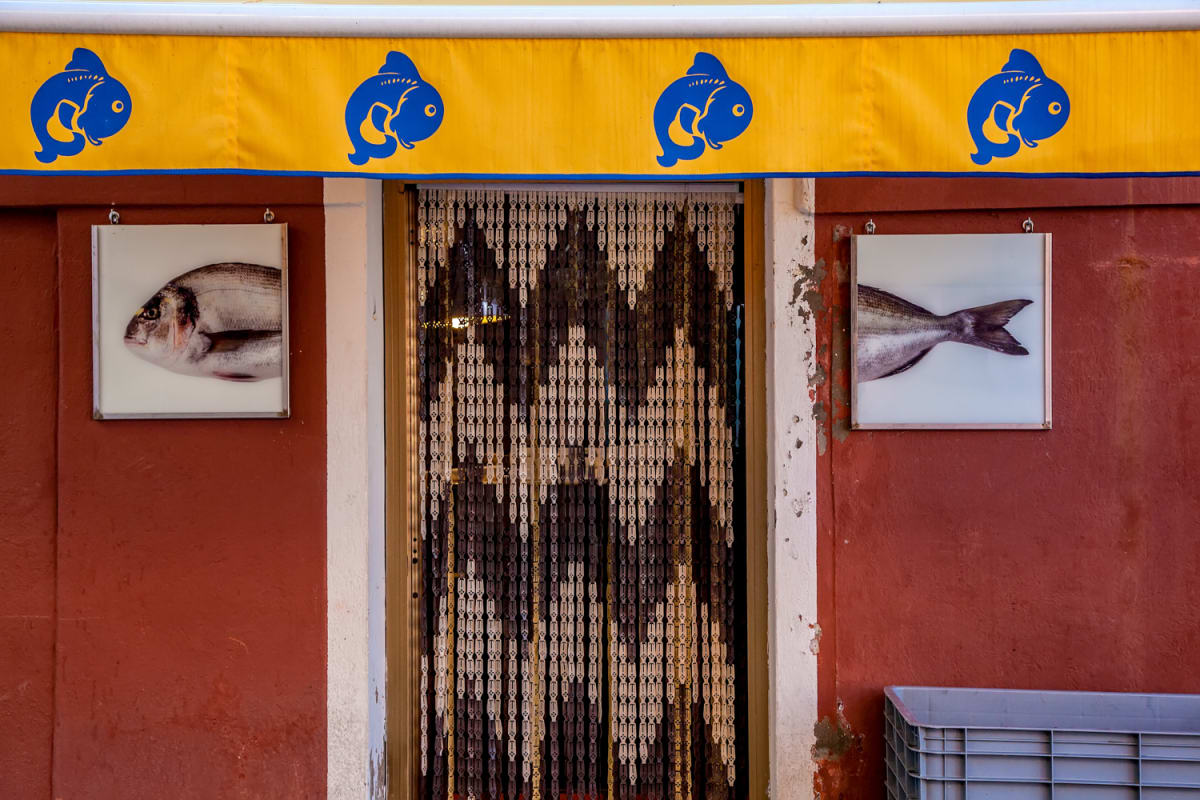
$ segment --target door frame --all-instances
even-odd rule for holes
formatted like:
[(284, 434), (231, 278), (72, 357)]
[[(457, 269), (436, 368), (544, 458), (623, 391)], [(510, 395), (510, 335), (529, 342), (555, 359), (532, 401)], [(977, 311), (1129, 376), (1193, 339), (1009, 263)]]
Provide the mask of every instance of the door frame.
[[(418, 771), (413, 749), (417, 735), (419, 677), (416, 628), (419, 540), (414, 510), (415, 485), (409, 478), (416, 472), (413, 413), (417, 395), (415, 307), (409, 302), (414, 292), (415, 234), (416, 215), (411, 193), (401, 181), (383, 182), (383, 232), (385, 496), (385, 536), (387, 691), (386, 736), (388, 798), (400, 800), (416, 797)], [(743, 209), (746, 401), (746, 558), (748, 763), (749, 798), (766, 798), (769, 780), (768, 571), (765, 236), (765, 196), (763, 180), (743, 181)], [(480, 187), (503, 187), (505, 182), (479, 182)]]

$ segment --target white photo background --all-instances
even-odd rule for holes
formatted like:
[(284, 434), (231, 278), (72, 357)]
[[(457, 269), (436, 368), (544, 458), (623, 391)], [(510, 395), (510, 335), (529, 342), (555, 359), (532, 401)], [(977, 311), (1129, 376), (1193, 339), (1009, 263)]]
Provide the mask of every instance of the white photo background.
[[(287, 357), (286, 225), (117, 225), (93, 227), (93, 275), (95, 409), (97, 418), (156, 416), (286, 416), (288, 412)], [(180, 374), (135, 354), (125, 341), (126, 328), (147, 302), (169, 282), (194, 269), (229, 262), (281, 269), (282, 375), (254, 380), (227, 380), (208, 375)]]
[[(987, 234), (983, 235), (872, 235), (855, 237), (854, 279), (858, 287), (872, 286), (939, 315), (1012, 300), (1032, 300), (1003, 325), (1029, 355), (1012, 355), (965, 343), (948, 341), (937, 344), (913, 366), (897, 374), (862, 381), (864, 352), (861, 341), (854, 355), (857, 377), (851, 418), (857, 427), (1018, 426), (1042, 427), (1048, 420), (1046, 353), (1047, 234)], [(855, 315), (862, 331), (864, 301), (859, 297)]]

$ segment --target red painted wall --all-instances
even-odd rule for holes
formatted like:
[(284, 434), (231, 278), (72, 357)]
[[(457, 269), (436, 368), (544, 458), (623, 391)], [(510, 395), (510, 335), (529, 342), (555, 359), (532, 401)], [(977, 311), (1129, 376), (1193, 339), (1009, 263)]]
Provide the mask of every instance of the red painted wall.
[[(882, 689), (891, 684), (1200, 693), (1200, 494), (1195, 490), (1200, 457), (1200, 181), (1143, 179), (1135, 181), (818, 180), (816, 253), (827, 274), (819, 323), (820, 351), (831, 378), (817, 393), (823, 411), (831, 411), (819, 467), (820, 706), (828, 721), (816, 784), (823, 798), (883, 798)], [(1018, 232), (1025, 216), (1053, 235), (1053, 428), (1052, 432), (847, 431), (849, 234), (873, 217), (880, 233)]]
[[(0, 342), (7, 383), (30, 381), (20, 399), (3, 392), (4, 444), (19, 443), (19, 453), (5, 449), (0, 479), (0, 647), (21, 654), (16, 661), (0, 659), (0, 697), (27, 682), (20, 708), (0, 702), (0, 796), (28, 798), (292, 798), (325, 795), (325, 439), (324, 224), (320, 180), (205, 178), (15, 180), (0, 190), (0, 205), (49, 205), (37, 215), (0, 210), (1, 235), (25, 238), (32, 257), (8, 262), (0, 283), (4, 335)], [(292, 417), (287, 420), (92, 421), (90, 225), (105, 224), (109, 202), (119, 205), (121, 224), (259, 222), (267, 204), (289, 228)], [(30, 510), (17, 519), (10, 496)], [(19, 436), (8, 425), (10, 414), (22, 424)], [(7, 615), (28, 615), (22, 628)]]
[(0, 798), (49, 797), (53, 708), (53, 675), (55, 612), (56, 463), (55, 459), (57, 378), (55, 218), (51, 212), (0, 211), (0, 354), (0, 530)]

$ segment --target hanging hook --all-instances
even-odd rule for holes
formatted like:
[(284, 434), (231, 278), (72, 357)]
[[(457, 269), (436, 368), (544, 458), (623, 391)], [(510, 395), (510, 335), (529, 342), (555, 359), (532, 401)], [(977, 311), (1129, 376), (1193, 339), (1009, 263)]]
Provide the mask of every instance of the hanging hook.
[(1027, 217), (1027, 219), (1023, 221), (1022, 226), (1025, 233), (1032, 233), (1034, 230), (1034, 223), (1031, 217)]
[(109, 222), (114, 225), (119, 224), (120, 220), (120, 215), (113, 205), (110, 209), (108, 216)]
[(873, 220), (874, 219), (869, 219), (865, 225), (864, 228), (866, 234), (871, 235), (875, 233), (876, 229), (876, 225)]
[(268, 207), (265, 211), (263, 217), (264, 223), (270, 223), (274, 221), (275, 215), (273, 211)]

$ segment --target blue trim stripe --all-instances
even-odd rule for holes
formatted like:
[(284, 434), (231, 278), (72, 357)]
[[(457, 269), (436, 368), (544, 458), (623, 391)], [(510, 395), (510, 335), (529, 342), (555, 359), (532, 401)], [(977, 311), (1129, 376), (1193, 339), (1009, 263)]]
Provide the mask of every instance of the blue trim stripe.
[(670, 182), (788, 178), (837, 178), (856, 177), (901, 178), (911, 177), (922, 178), (1080, 178), (1089, 179), (1155, 177), (1200, 177), (1200, 170), (1123, 172), (1026, 172), (968, 171), (799, 171), (716, 173), (678, 175), (623, 173), (390, 173), (343, 171), (300, 171), (214, 168), (210, 169), (47, 170), (15, 169), (0, 169), (0, 175), (85, 177), (96, 176), (189, 175), (225, 175), (347, 178), (414, 181), (445, 180), (536, 181), (615, 181)]

